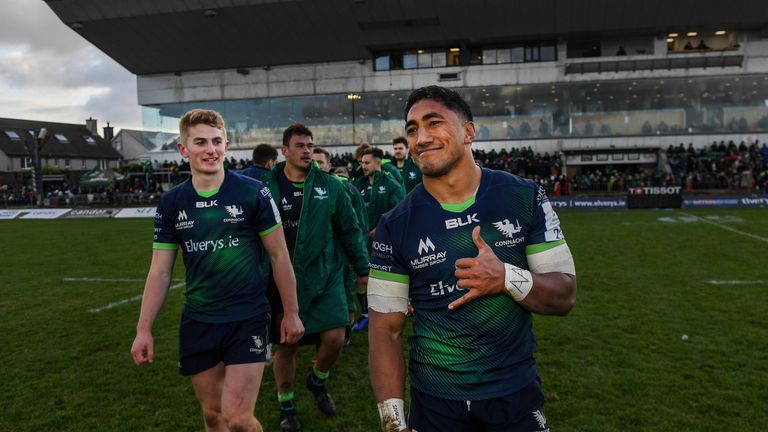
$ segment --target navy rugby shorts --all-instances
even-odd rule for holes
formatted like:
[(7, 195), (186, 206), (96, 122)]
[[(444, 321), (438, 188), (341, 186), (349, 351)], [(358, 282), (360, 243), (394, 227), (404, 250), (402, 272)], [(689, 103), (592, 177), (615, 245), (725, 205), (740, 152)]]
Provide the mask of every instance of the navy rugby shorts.
[(267, 314), (240, 321), (221, 323), (208, 323), (195, 320), (182, 313), (179, 334), (179, 371), (181, 375), (188, 376), (194, 375), (209, 369), (222, 362), (226, 365), (257, 363), (265, 362), (269, 351), (269, 330), (270, 316)]
[(544, 397), (538, 376), (531, 384), (512, 394), (485, 400), (454, 400), (444, 399), (429, 395), (411, 387), (411, 399), (408, 423), (412, 432), (549, 432), (549, 426), (544, 413)]

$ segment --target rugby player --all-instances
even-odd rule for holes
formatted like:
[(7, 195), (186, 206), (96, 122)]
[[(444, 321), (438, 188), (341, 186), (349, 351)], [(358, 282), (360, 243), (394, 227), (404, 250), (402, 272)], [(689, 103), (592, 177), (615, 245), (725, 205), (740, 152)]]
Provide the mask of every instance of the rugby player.
[[(342, 182), (349, 197), (355, 213), (357, 222), (364, 233), (368, 233), (368, 216), (362, 196), (355, 186), (349, 181), (347, 177), (333, 173), (334, 177)], [(355, 295), (358, 291), (363, 292), (366, 285), (356, 286), (356, 276), (351, 265), (344, 266), (344, 279), (348, 294), (348, 308), (350, 316), (350, 324), (354, 321), (356, 309), (355, 300)], [(313, 160), (324, 170), (330, 172), (332, 167), (330, 153), (325, 149), (318, 146), (314, 146), (312, 156)], [(350, 341), (350, 334), (347, 333), (342, 353), (348, 348)], [(364, 242), (367, 248), (367, 239), (364, 237)], [(367, 303), (361, 303), (361, 305), (367, 305)]]
[[(388, 173), (382, 170), (383, 150), (372, 146), (364, 149), (361, 154), (360, 165), (365, 177), (359, 179), (356, 185), (359, 189), (367, 210), (369, 231), (368, 236), (368, 246), (369, 254), (372, 253), (372, 242), (378, 221), (383, 214), (396, 206), (404, 197), (404, 187)], [(361, 305), (361, 316), (353, 328), (355, 332), (364, 330), (368, 322), (368, 307), (365, 287), (363, 287), (357, 295)]]
[(228, 146), (224, 121), (218, 112), (206, 110), (191, 110), (180, 119), (179, 153), (190, 162), (191, 178), (164, 194), (159, 204), (155, 218), (153, 252), (131, 354), (137, 366), (151, 363), (155, 356), (152, 326), (167, 297), (178, 247), (181, 246), (186, 272), (185, 302), (180, 325), (179, 372), (190, 377), (194, 391), (202, 409), (206, 431), (262, 431), (262, 427), (253, 415), (267, 354), (270, 313), (259, 263), (264, 250), (268, 253), (284, 308), (281, 324), (280, 338), (282, 343), (293, 343), (301, 338), (304, 330), (298, 314), (295, 278), (292, 270), (279, 215), (268, 188), (260, 182), (224, 169), (223, 163)]
[[(363, 244), (365, 233), (355, 221), (356, 217), (343, 183), (312, 162), (313, 139), (311, 131), (305, 125), (293, 124), (284, 131), (281, 151), (286, 160), (279, 163), (263, 178), (276, 198), (283, 221), (286, 240), (296, 276), (300, 317), (306, 329), (306, 334), (300, 344), (316, 344), (318, 350), (316, 363), (306, 376), (305, 384), (313, 395), (321, 412), (327, 415), (336, 415), (337, 408), (326, 386), (331, 368), (339, 356), (349, 324), (348, 297), (344, 282), (344, 266), (348, 263), (352, 264), (359, 286), (367, 282), (369, 256)], [(299, 343), (281, 343), (274, 356), (273, 363), (280, 408), (280, 428), (286, 431), (300, 430), (301, 426), (297, 416), (294, 401), (295, 361)], [(279, 304), (275, 304), (275, 310), (279, 310)]]
[(411, 157), (408, 157), (408, 140), (404, 137), (398, 137), (393, 140), (393, 151), (394, 165), (400, 172), (405, 190), (406, 194), (410, 192), (414, 187), (422, 181), (422, 173)]
[[(501, 171), (482, 169), (474, 163), (471, 147), (476, 130), (469, 105), (454, 91), (431, 85), (412, 92), (405, 108), (406, 134), (411, 154), (423, 173), (423, 181), (398, 206), (380, 219), (374, 240), (368, 289), (369, 315), (369, 364), (372, 384), (384, 431), (412, 430), (420, 432), (547, 431), (549, 427), (543, 410), (544, 398), (534, 356), (535, 342), (531, 314), (566, 315), (574, 305), (576, 288), (575, 267), (557, 217), (543, 189), (535, 183)], [(409, 364), (411, 399), (407, 423), (403, 405), (405, 370), (401, 340), (409, 298), (415, 312)]]
[(266, 144), (259, 144), (254, 149), (252, 153), (252, 165), (238, 172), (246, 176), (260, 180), (263, 175), (267, 172), (277, 163), (278, 155), (277, 150), (272, 145)]

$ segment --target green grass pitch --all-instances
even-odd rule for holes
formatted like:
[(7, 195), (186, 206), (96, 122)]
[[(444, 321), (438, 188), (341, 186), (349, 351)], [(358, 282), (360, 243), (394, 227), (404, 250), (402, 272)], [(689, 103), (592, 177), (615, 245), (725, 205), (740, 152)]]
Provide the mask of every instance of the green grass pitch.
[[(669, 211), (560, 212), (561, 222), (576, 262), (578, 285), (577, 306), (567, 318), (536, 316), (534, 326), (539, 342), (537, 357), (547, 399), (546, 412), (555, 431), (766, 431), (768, 422), (768, 209), (720, 209)], [(174, 288), (155, 326), (156, 360), (150, 367), (135, 368), (129, 354), (139, 308), (139, 300), (151, 254), (152, 220), (108, 220), (0, 221), (1, 256), (0, 265), (0, 431), (200, 431), (204, 427), (189, 381), (176, 373), (177, 330), (183, 287)], [(306, 431), (377, 431), (378, 418), (367, 374), (367, 335), (355, 334), (350, 351), (342, 356), (328, 383), (341, 413), (330, 420), (319, 413), (309, 392), (303, 386), (303, 377), (311, 366), (312, 348), (302, 348), (297, 364), (297, 408)], [(274, 378), (267, 369), (256, 411), (266, 430), (278, 430)], [(183, 264), (176, 264), (175, 278), (183, 281)]]

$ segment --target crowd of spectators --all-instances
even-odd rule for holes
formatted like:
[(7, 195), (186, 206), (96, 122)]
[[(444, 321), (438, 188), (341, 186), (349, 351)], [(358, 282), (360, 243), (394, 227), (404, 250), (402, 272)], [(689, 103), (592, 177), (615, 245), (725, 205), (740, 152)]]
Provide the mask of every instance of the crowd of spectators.
[[(534, 181), (543, 186), (551, 196), (596, 193), (625, 193), (629, 188), (651, 186), (681, 186), (685, 191), (706, 190), (727, 190), (750, 194), (765, 193), (768, 186), (768, 145), (757, 142), (749, 144), (720, 141), (703, 148), (694, 148), (692, 144), (672, 146), (659, 152), (662, 163), (653, 167), (637, 164), (622, 164), (595, 166), (582, 166), (577, 175), (569, 176), (564, 171), (563, 154), (537, 153), (530, 147), (495, 150), (473, 150), (475, 159), (479, 165), (493, 169), (503, 170)], [(111, 183), (107, 186), (87, 189), (81, 187), (71, 188), (66, 182), (54, 190), (46, 193), (46, 198), (71, 205), (80, 204), (84, 195), (87, 203), (101, 203), (115, 205), (156, 201), (163, 192), (162, 183), (177, 184), (189, 177), (189, 166), (187, 162), (165, 161), (145, 165), (135, 164), (124, 169), (125, 180)], [(21, 185), (14, 189), (0, 184), (0, 204), (6, 206), (24, 206), (34, 204), (34, 194), (30, 188)], [(351, 171), (356, 164), (352, 153), (332, 155), (331, 163), (335, 167), (346, 167)], [(225, 160), (226, 169), (240, 170), (250, 165), (250, 160), (230, 158)]]

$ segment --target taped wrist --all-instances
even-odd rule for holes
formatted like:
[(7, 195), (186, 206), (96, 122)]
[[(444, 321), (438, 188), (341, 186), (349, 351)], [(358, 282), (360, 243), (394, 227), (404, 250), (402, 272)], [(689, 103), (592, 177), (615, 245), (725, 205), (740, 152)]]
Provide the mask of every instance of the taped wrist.
[(505, 271), (505, 288), (510, 296), (517, 302), (521, 302), (530, 292), (533, 286), (533, 280), (531, 272), (508, 263), (504, 263)]
[(391, 398), (377, 403), (380, 419), (382, 432), (397, 432), (407, 429), (404, 411), (404, 403), (403, 399)]

